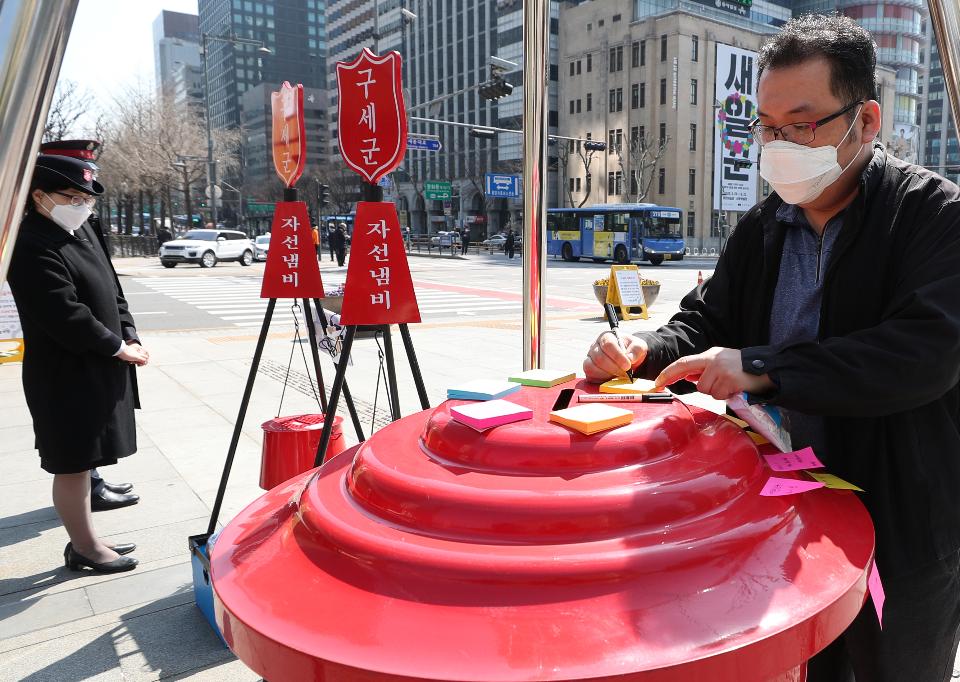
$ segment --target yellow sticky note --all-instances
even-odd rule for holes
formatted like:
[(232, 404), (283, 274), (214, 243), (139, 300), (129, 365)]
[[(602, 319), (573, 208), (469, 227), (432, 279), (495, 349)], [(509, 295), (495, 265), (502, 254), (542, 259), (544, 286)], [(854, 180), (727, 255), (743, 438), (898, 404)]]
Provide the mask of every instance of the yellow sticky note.
[(836, 489), (852, 490), (865, 492), (863, 489), (840, 478), (831, 474), (825, 473), (818, 473), (807, 471), (807, 474), (816, 480), (824, 484), (827, 488)]
[(602, 384), (599, 389), (600, 393), (621, 394), (641, 394), (651, 392), (655, 389), (655, 381), (644, 379), (637, 379), (631, 380), (624, 378), (614, 378)]
[(626, 425), (632, 422), (634, 415), (633, 411), (597, 403), (589, 403), (550, 412), (549, 420), (588, 435)]
[(721, 416), (741, 428), (745, 429), (749, 429), (749, 424), (746, 422), (736, 417), (726, 414), (721, 415)]
[(745, 431), (746, 434), (752, 439), (755, 444), (760, 445), (766, 445), (770, 443), (765, 437), (758, 433), (751, 431)]

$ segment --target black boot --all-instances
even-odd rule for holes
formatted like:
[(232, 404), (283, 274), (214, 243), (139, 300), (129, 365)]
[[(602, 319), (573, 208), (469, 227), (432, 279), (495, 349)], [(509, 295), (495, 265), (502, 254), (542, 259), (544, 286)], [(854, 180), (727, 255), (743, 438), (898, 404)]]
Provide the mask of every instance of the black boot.
[(91, 508), (93, 512), (111, 510), (133, 505), (138, 503), (139, 499), (139, 495), (131, 493), (125, 494), (118, 494), (108, 489), (104, 486), (100, 486), (100, 490), (91, 492)]

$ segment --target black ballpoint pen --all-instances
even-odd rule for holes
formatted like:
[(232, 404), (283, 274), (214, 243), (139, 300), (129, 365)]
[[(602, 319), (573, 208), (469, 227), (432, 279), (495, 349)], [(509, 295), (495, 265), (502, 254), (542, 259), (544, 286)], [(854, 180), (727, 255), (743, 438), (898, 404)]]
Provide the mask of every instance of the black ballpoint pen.
[[(608, 302), (604, 307), (607, 320), (611, 330), (616, 338), (621, 349), (626, 353), (626, 349), (624, 346), (623, 341), (619, 333), (619, 325), (614, 305)], [(626, 372), (627, 378), (631, 381), (635, 380), (630, 368)]]

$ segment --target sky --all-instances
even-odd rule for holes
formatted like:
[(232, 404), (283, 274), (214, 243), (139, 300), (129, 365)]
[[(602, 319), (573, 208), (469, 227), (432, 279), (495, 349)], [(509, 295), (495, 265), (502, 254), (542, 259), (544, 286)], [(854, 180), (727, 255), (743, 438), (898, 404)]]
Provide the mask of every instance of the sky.
[(152, 91), (155, 84), (152, 24), (163, 9), (195, 14), (198, 10), (197, 0), (80, 0), (79, 5), (71, 31), (59, 77), (74, 81), (95, 97), (100, 108), (108, 106), (113, 94), (127, 87), (136, 87), (139, 80), (145, 89)]

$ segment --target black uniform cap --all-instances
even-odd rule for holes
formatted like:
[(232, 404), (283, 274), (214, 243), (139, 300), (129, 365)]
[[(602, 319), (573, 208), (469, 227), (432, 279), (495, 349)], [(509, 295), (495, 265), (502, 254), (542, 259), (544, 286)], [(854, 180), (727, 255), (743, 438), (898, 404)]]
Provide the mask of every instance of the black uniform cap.
[(37, 159), (33, 177), (33, 186), (56, 188), (71, 188), (91, 195), (98, 196), (103, 195), (104, 187), (94, 179), (94, 170), (88, 162), (78, 159), (64, 156), (41, 154)]

